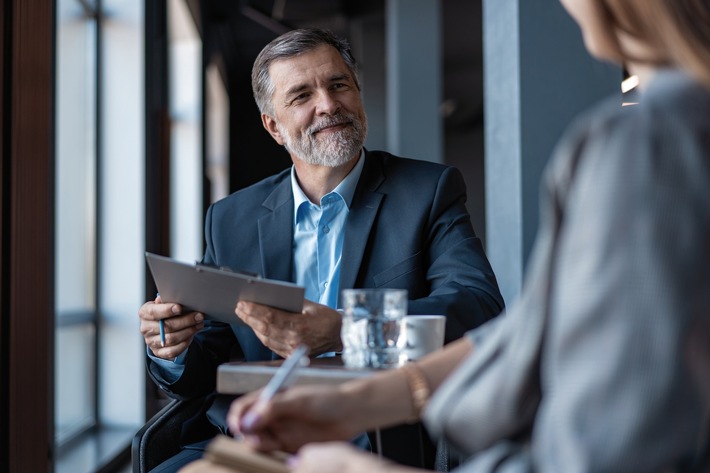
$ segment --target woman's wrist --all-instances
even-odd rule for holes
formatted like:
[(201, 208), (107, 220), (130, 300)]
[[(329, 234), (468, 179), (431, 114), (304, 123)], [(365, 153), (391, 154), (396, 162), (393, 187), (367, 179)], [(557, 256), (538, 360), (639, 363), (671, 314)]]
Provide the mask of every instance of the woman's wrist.
[(376, 411), (377, 407), (374, 401), (378, 387), (372, 383), (371, 377), (358, 379), (341, 384), (339, 388), (341, 395), (343, 409), (346, 413), (352, 424), (356, 426), (357, 432), (368, 431), (377, 427), (379, 420)]
[(409, 390), (411, 406), (411, 422), (421, 419), (421, 413), (431, 397), (431, 390), (429, 381), (423, 371), (416, 362), (410, 362), (401, 367), (400, 370), (403, 374), (406, 380)]
[(342, 395), (343, 405), (350, 419), (357, 423), (362, 430), (370, 431), (374, 429), (414, 421), (412, 413), (412, 404), (401, 401), (410, 395), (410, 389), (403, 371), (394, 369), (382, 371), (367, 377), (351, 381), (340, 385)]

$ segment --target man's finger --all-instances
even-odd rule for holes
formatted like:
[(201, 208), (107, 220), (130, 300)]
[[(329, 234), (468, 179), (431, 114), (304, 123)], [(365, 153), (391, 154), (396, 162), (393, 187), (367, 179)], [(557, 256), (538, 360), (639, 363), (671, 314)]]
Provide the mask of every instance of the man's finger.
[(204, 321), (204, 315), (198, 312), (194, 312), (181, 316), (174, 316), (163, 319), (164, 327), (167, 332), (177, 332), (194, 326), (200, 324)]
[(163, 304), (157, 304), (151, 301), (143, 305), (139, 313), (139, 314), (143, 319), (156, 321), (170, 317), (173, 317), (182, 313), (182, 307), (178, 304), (173, 304), (169, 303)]

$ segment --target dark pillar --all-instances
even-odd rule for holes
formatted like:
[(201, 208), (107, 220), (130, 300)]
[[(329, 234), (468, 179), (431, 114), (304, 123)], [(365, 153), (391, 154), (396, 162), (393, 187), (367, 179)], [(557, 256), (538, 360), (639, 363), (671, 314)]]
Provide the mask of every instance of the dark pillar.
[(525, 264), (531, 249), (538, 225), (538, 200), (540, 176), (554, 146), (573, 117), (603, 97), (618, 92), (621, 105), (620, 83), (622, 78), (620, 70), (593, 60), (584, 48), (579, 30), (557, 0), (484, 0), (484, 46), (485, 146), (487, 252), (506, 301), (510, 303), (520, 292)]
[(0, 9), (1, 34), (0, 39), (0, 89), (2, 93), (0, 127), (0, 148), (2, 152), (0, 204), (2, 239), (0, 289), (0, 442), (0, 471), (18, 471), (49, 472), (53, 470), (54, 444), (53, 371), (54, 349), (54, 121), (53, 111), (54, 79), (53, 60), (54, 24), (54, 3), (43, 0), (3, 0)]

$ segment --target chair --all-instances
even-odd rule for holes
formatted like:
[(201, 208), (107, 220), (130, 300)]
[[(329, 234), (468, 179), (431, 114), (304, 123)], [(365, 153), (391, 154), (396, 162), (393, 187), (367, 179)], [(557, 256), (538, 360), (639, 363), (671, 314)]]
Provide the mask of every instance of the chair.
[(449, 472), (461, 465), (461, 457), (456, 452), (452, 451), (448, 444), (444, 439), (440, 439), (437, 444), (434, 470), (438, 472)]
[(202, 407), (204, 403), (204, 397), (190, 400), (173, 400), (150, 419), (135, 435), (132, 442), (132, 467), (133, 473), (147, 473), (164, 461), (180, 452), (180, 438), (183, 424), (194, 416)]

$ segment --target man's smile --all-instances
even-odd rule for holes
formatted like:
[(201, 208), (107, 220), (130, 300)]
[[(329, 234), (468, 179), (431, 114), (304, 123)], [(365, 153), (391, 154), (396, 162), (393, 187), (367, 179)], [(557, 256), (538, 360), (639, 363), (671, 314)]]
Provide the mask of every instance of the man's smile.
[(335, 132), (344, 129), (347, 125), (348, 127), (349, 123), (341, 123), (334, 125), (328, 126), (317, 131), (316, 132), (316, 133), (325, 132)]
[(343, 117), (325, 121), (319, 124), (313, 125), (309, 128), (309, 135), (315, 135), (322, 132), (329, 133), (334, 133), (342, 130), (349, 126), (352, 126), (352, 119)]

